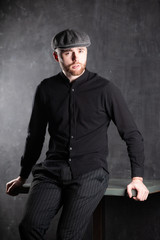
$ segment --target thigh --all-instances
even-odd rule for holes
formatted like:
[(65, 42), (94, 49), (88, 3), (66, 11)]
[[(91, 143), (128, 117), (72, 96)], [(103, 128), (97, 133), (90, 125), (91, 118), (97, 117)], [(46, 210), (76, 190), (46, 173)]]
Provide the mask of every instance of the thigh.
[(23, 219), (22, 221), (25, 226), (29, 226), (27, 228), (31, 227), (41, 228), (45, 232), (48, 228), (51, 221), (60, 208), (62, 204), (61, 193), (61, 187), (59, 186), (58, 185), (56, 181), (51, 180), (48, 178), (42, 175), (38, 174), (39, 175), (35, 175), (32, 183), (31, 186), (28, 199), (26, 205)]
[(64, 202), (63, 209), (59, 223), (58, 230), (58, 239), (73, 240), (77, 240), (82, 239), (88, 223), (93, 212), (100, 201), (101, 200), (108, 185), (108, 173), (101, 168), (92, 172), (83, 175), (71, 183), (66, 189), (64, 197)]

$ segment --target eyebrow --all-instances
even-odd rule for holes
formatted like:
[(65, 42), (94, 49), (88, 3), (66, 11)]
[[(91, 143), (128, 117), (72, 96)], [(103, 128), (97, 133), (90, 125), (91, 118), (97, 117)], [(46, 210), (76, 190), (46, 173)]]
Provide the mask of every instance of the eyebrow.
[(62, 49), (61, 52), (65, 52), (72, 51), (71, 49)]

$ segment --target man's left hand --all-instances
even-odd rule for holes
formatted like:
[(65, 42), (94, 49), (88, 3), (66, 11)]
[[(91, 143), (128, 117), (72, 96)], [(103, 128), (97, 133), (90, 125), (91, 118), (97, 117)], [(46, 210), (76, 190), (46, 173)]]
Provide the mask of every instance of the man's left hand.
[(149, 192), (149, 191), (145, 185), (143, 183), (143, 178), (139, 177), (135, 177), (131, 179), (133, 180), (132, 181), (127, 187), (127, 192), (129, 197), (132, 198), (132, 190), (133, 190), (133, 189), (137, 191), (137, 196), (135, 197), (133, 197), (134, 200), (141, 201), (145, 201), (147, 199)]

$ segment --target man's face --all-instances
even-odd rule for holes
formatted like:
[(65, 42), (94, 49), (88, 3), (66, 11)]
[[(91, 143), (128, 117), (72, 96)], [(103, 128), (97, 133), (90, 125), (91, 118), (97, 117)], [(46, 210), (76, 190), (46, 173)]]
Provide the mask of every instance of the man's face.
[(60, 65), (62, 69), (65, 73), (66, 75), (77, 76), (77, 77), (81, 75), (84, 71), (86, 66), (87, 58), (87, 48), (85, 47), (75, 47), (73, 48), (67, 49), (61, 50), (63, 49), (58, 49), (57, 54), (58, 60)]

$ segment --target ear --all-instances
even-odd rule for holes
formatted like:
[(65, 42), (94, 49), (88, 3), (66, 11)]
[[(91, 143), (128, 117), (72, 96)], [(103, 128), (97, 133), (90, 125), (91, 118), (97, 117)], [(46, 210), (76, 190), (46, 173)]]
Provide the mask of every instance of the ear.
[(59, 62), (58, 55), (56, 51), (55, 52), (54, 50), (53, 55), (55, 59), (55, 60)]

